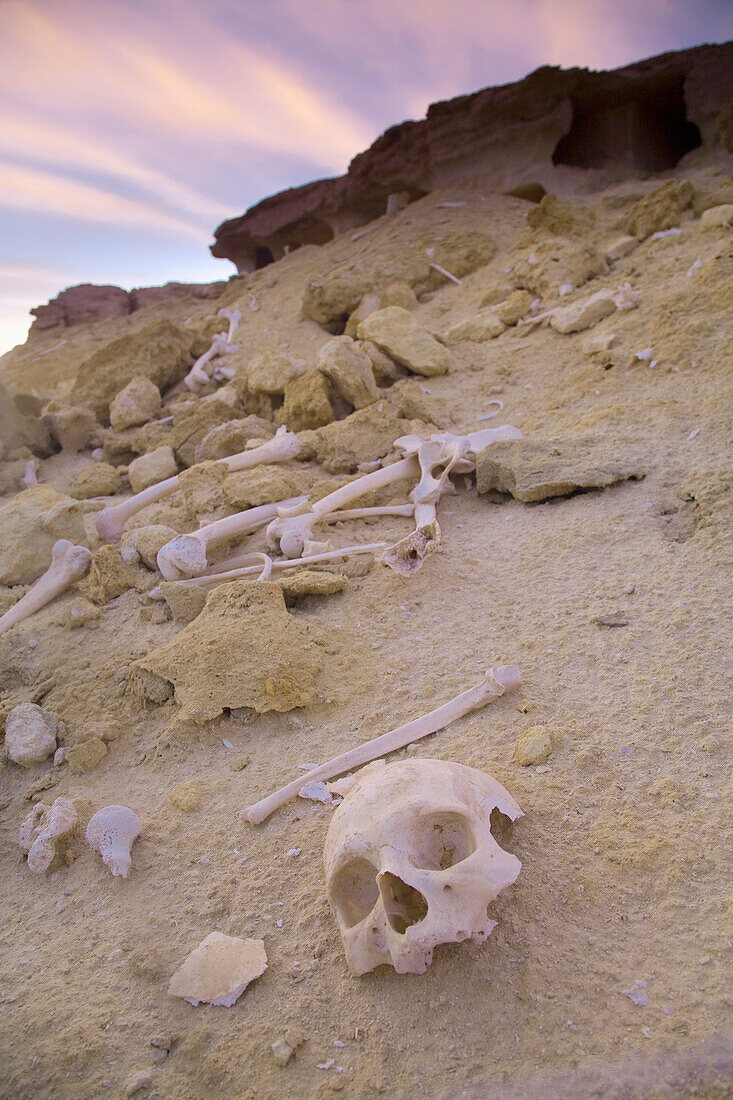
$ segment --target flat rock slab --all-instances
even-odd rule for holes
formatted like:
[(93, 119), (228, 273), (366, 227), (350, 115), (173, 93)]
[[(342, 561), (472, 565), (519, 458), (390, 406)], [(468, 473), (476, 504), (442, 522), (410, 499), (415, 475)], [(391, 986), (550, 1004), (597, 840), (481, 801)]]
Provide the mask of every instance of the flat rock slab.
[(407, 310), (397, 306), (391, 306), (373, 313), (358, 326), (359, 339), (373, 342), (379, 349), (412, 372), (426, 376), (443, 375), (449, 370), (450, 355), (446, 348), (421, 326)]
[(168, 990), (169, 995), (182, 998), (195, 1007), (200, 1003), (231, 1007), (249, 984), (267, 969), (267, 958), (263, 941), (251, 939), (244, 940), (212, 931), (188, 957), (170, 980)]
[(505, 440), (492, 444), (479, 455), (477, 461), (477, 487), (479, 494), (495, 490), (510, 494), (517, 500), (528, 503), (588, 490), (604, 488), (624, 480), (643, 477), (646, 471), (640, 458), (604, 440), (587, 438), (570, 441), (553, 441)]

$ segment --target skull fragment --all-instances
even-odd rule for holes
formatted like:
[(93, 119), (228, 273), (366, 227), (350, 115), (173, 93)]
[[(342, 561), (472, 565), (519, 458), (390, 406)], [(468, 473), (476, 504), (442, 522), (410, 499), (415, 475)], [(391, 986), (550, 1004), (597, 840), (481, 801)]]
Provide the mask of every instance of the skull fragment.
[(488, 905), (519, 876), (521, 861), (498, 845), (491, 833), (491, 814), (495, 809), (513, 821), (523, 815), (519, 805), (499, 783), (481, 771), (455, 763), (424, 758), (365, 768), (357, 776), (333, 817), (326, 839), (324, 855), (329, 900), (339, 926), (348, 965), (355, 974), (364, 974), (381, 964), (391, 964), (398, 973), (424, 973), (431, 962), (435, 945), (471, 939), (483, 943), (497, 924), (487, 914)]

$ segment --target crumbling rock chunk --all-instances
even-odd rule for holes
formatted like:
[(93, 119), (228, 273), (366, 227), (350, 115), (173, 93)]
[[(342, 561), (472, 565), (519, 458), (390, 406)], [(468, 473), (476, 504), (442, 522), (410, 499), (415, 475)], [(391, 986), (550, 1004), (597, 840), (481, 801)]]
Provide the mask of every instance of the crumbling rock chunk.
[(91, 409), (101, 421), (107, 421), (110, 403), (125, 385), (137, 376), (143, 376), (152, 382), (161, 390), (182, 379), (190, 366), (196, 347), (197, 334), (162, 318), (147, 325), (135, 332), (116, 339), (95, 352), (81, 364), (71, 394), (71, 402)]
[(290, 606), (298, 600), (307, 596), (327, 596), (344, 590), (348, 582), (346, 576), (341, 574), (305, 568), (291, 571), (285, 571), (278, 577), (277, 582), (282, 590), (286, 605)]
[(176, 537), (177, 532), (172, 528), (163, 524), (147, 524), (123, 533), (120, 545), (120, 550), (123, 560), (131, 564), (139, 560), (149, 569), (157, 570), (157, 555), (162, 546)]
[(338, 272), (312, 278), (306, 284), (302, 305), (302, 316), (328, 329), (337, 332), (343, 329), (349, 317), (357, 308), (364, 297), (371, 289), (368, 283), (351, 272)]
[(587, 205), (577, 198), (569, 199), (562, 199), (553, 194), (545, 194), (537, 206), (533, 207), (526, 215), (527, 224), (532, 228), (545, 231), (558, 236), (586, 236), (592, 232), (595, 222), (595, 214)]
[(550, 237), (535, 242), (518, 256), (513, 269), (512, 276), (518, 286), (522, 287), (541, 298), (556, 296), (563, 283), (578, 288), (597, 276), (608, 272), (608, 264), (604, 255), (587, 242), (555, 237)]
[(208, 461), (182, 471), (179, 476), (178, 487), (182, 494), (187, 508), (201, 522), (211, 522), (211, 517), (220, 517), (224, 512), (226, 505), (224, 486), (227, 475), (227, 468), (223, 463)]
[(150, 678), (173, 685), (181, 721), (191, 720), (198, 724), (214, 719), (226, 708), (250, 707), (259, 713), (271, 711), (283, 712), (309, 705), (315, 697), (315, 681), (323, 666), (323, 657), (310, 628), (288, 614), (280, 587), (276, 583), (238, 580), (220, 586), (208, 594), (204, 608), (197, 617), (168, 643), (133, 664), (130, 679), (131, 688), (138, 696), (147, 697)]
[(161, 407), (161, 395), (157, 387), (148, 377), (136, 376), (116, 395), (110, 404), (110, 423), (113, 429), (121, 431), (133, 427), (137, 427), (159, 415)]
[(265, 440), (272, 437), (274, 429), (269, 421), (253, 414), (243, 418), (232, 420), (210, 429), (196, 448), (195, 461), (218, 460), (243, 451), (250, 439)]
[(253, 394), (283, 394), (286, 386), (300, 375), (307, 369), (305, 364), (294, 360), (290, 357), (281, 352), (269, 351), (253, 357), (248, 364), (245, 373), (247, 385)]
[(95, 416), (89, 409), (72, 405), (60, 400), (52, 400), (43, 407), (43, 423), (47, 429), (55, 446), (70, 452), (78, 452), (88, 449), (96, 439), (99, 429)]
[(107, 746), (101, 738), (96, 736), (71, 746), (67, 751), (65, 759), (72, 771), (76, 774), (87, 774), (100, 764), (108, 752)]
[(433, 428), (419, 420), (412, 421), (399, 416), (394, 407), (385, 399), (354, 412), (342, 421), (335, 422), (310, 433), (313, 453), (329, 473), (354, 472), (361, 463), (375, 461), (387, 455), (398, 437), (407, 434), (429, 432)]
[(601, 290), (587, 298), (579, 300), (556, 310), (550, 319), (550, 326), (562, 334), (569, 334), (586, 330), (614, 312), (617, 307), (612, 292), (608, 290)]
[(81, 586), (89, 597), (97, 604), (105, 604), (121, 595), (129, 589), (135, 587), (135, 577), (131, 567), (123, 560), (118, 546), (104, 545), (93, 554), (88, 576)]
[(640, 239), (644, 239), (656, 232), (678, 226), (682, 212), (691, 206), (694, 196), (693, 184), (686, 180), (670, 180), (643, 198), (638, 200), (630, 209), (625, 225), (626, 231)]
[(122, 482), (121, 475), (117, 468), (104, 462), (93, 462), (78, 471), (73, 480), (69, 491), (71, 496), (79, 500), (91, 499), (95, 497), (113, 495), (120, 490)]
[(34, 582), (51, 564), (53, 546), (60, 539), (67, 539), (76, 544), (84, 543), (86, 538), (80, 503), (44, 484), (39, 484), (18, 494), (10, 501), (0, 507), (0, 583), (11, 585)]
[(506, 326), (499, 316), (495, 308), (480, 309), (476, 314), (452, 325), (446, 332), (444, 337), (446, 344), (451, 345), (465, 341), (480, 343), (496, 338), (506, 330)]
[(137, 493), (151, 486), (176, 475), (178, 469), (173, 449), (167, 445), (162, 445), (153, 450), (133, 460), (129, 467), (128, 475), (133, 492)]
[[(354, 341), (349, 335), (334, 337), (325, 344), (319, 353), (317, 363), (320, 370), (331, 382), (337, 394), (355, 409), (365, 407), (377, 400), (379, 396), (370, 358), (362, 346)], [(320, 427), (314, 424), (307, 427)]]
[(330, 401), (328, 382), (319, 369), (314, 368), (288, 382), (284, 388), (284, 401), (279, 413), (279, 421), (293, 431), (313, 430), (329, 423), (334, 419), (334, 411)]
[(429, 376), (445, 374), (449, 370), (450, 358), (448, 350), (422, 327), (408, 311), (395, 305), (372, 314), (358, 326), (359, 339), (371, 341), (382, 351), (414, 373)]
[(234, 510), (239, 511), (290, 498), (299, 495), (299, 489), (291, 473), (284, 466), (267, 464), (227, 474), (223, 486), (224, 496), (228, 505)]
[(174, 413), (174, 425), (166, 434), (164, 442), (172, 447), (179, 461), (187, 467), (195, 463), (198, 446), (213, 428), (220, 426), (232, 420), (237, 415), (230, 404), (218, 397), (212, 397), (201, 401), (194, 402), (193, 407), (187, 406), (179, 413)]
[(60, 724), (56, 714), (30, 702), (26, 702), (14, 707), (7, 716), (5, 727), (5, 748), (9, 759), (23, 767), (28, 767), (43, 762), (56, 750)]
[(46, 458), (51, 452), (51, 443), (47, 427), (36, 417), (24, 415), (19, 408), (17, 402), (0, 381), (0, 457), (23, 446), (27, 447), (36, 454)]
[(19, 830), (19, 846), (22, 853), (26, 856), (29, 869), (35, 873), (41, 874), (50, 869), (65, 853), (66, 849), (76, 830), (78, 819), (76, 810), (72, 802), (60, 796), (49, 808), (39, 801), (24, 820)]
[(480, 494), (495, 490), (510, 494), (517, 500), (528, 503), (588, 490), (604, 488), (623, 480), (642, 478), (645, 474), (644, 463), (635, 455), (627, 453), (603, 440), (588, 438), (570, 441), (555, 441), (505, 440), (494, 443), (477, 456), (477, 489)]

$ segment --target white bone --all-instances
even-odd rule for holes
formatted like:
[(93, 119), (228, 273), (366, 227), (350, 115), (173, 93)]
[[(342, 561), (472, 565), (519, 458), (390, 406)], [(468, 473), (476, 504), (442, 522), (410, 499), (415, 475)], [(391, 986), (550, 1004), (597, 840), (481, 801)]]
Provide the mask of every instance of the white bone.
[(252, 824), (260, 823), (279, 807), (297, 795), (299, 790), (307, 783), (318, 780), (327, 780), (384, 755), (393, 752), (442, 729), (466, 714), (517, 688), (521, 682), (520, 670), (515, 666), (499, 666), (487, 670), (482, 681), (430, 713), (355, 747), (317, 767), (245, 810), (242, 815)]
[(206, 366), (212, 359), (231, 350), (225, 333), (218, 333), (213, 338), (210, 348), (197, 359), (189, 372), (184, 379), (184, 385), (193, 392), (197, 392), (210, 382), (210, 378)]
[(379, 489), (407, 477), (414, 477), (418, 469), (418, 464), (412, 456), (391, 465), (378, 469), (334, 491), (310, 506), (308, 511), (298, 515), (281, 515), (268, 526), (267, 533), (267, 545), (274, 550), (278, 547), (287, 558), (295, 558), (301, 556), (306, 541), (312, 540), (313, 527), (327, 516), (368, 492)]
[(19, 835), (19, 846), (22, 853), (26, 856), (29, 869), (38, 875), (49, 869), (56, 858), (58, 847), (68, 840), (76, 828), (77, 814), (72, 802), (64, 797), (56, 799), (50, 808), (39, 802), (26, 817), (21, 825)]
[(38, 471), (38, 461), (34, 458), (30, 458), (26, 464), (23, 476), (21, 477), (20, 482), (25, 488), (29, 488), (34, 485), (38, 484), (37, 469)]
[[(124, 526), (128, 519), (146, 506), (175, 491), (179, 483), (179, 476), (175, 475), (146, 489), (117, 505), (107, 507), (96, 516), (97, 529), (100, 536), (107, 541), (117, 541), (121, 536)], [(273, 438), (258, 446), (221, 460), (231, 472), (249, 468), (261, 463), (273, 463), (287, 460), (297, 455), (302, 448), (297, 436), (281, 426)]]
[(229, 321), (229, 328), (226, 337), (227, 343), (231, 344), (232, 340), (241, 320), (241, 311), (237, 310), (231, 310), (224, 307), (218, 310), (218, 316), (223, 317)]
[(43, 607), (65, 590), (75, 581), (85, 574), (91, 561), (91, 553), (85, 546), (77, 546), (68, 540), (60, 539), (54, 545), (52, 551), (52, 562), (46, 571), (26, 594), (0, 618), (0, 634), (9, 629)]
[(518, 858), (498, 845), (491, 832), (491, 817), (494, 809), (514, 821), (523, 815), (519, 805), (497, 781), (481, 771), (454, 762), (421, 758), (394, 762), (380, 768), (372, 765), (359, 772), (331, 821), (323, 850), (328, 898), (340, 931), (348, 966), (359, 976), (382, 964), (392, 965), (397, 973), (425, 973), (437, 945), (471, 939), (482, 944), (497, 925), (487, 910), (499, 893), (517, 879), (522, 866)]
[(121, 805), (110, 805), (102, 808), (94, 814), (87, 825), (86, 838), (91, 848), (101, 856), (104, 863), (114, 876), (127, 877), (131, 864), (131, 849), (134, 842), (141, 833), (142, 824), (137, 814), (129, 808)]
[[(376, 553), (384, 550), (386, 544), (381, 542), (334, 549), (297, 559), (271, 560), (268, 555), (259, 553), (244, 554), (238, 559), (223, 563), (233, 567), (219, 572), (211, 571), (175, 582), (181, 587), (202, 586), (221, 583), (238, 578), (260, 574), (258, 579), (267, 579), (271, 572), (292, 568), (298, 568), (312, 564), (368, 553)], [(267, 558), (271, 562), (270, 571), (266, 575), (260, 564), (250, 564), (253, 559)], [(148, 594), (151, 599), (164, 599), (160, 587), (155, 587)], [(234, 566), (235, 560), (241, 564)]]

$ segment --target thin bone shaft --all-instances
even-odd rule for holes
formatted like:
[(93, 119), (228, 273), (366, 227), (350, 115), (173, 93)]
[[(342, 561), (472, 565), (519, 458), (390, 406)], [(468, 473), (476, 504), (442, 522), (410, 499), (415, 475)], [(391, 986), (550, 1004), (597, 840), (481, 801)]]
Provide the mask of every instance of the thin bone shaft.
[(345, 485), (317, 501), (313, 506), (312, 516), (317, 520), (370, 491), (375, 491), (404, 478), (413, 477), (418, 469), (416, 459), (411, 456), (395, 463), (379, 469)]
[(490, 668), (481, 682), (430, 713), (401, 726), (348, 751), (313, 769), (279, 790), (245, 810), (243, 815), (252, 824), (259, 824), (284, 803), (297, 795), (301, 788), (310, 782), (327, 780), (405, 746), (436, 732), (468, 713), (483, 706), (517, 686), (520, 681), (519, 670), (514, 666), (501, 666), (495, 670)]
[[(367, 553), (376, 553), (384, 549), (386, 544), (382, 542), (341, 548), (343, 549), (326, 551), (298, 559), (287, 559), (272, 561), (272, 569), (276, 571), (302, 567), (321, 562), (337, 560), (344, 557)], [(262, 567), (258, 565), (249, 565), (218, 572), (208, 572), (198, 576), (174, 582), (180, 585), (189, 587), (221, 582), (258, 573)], [(242, 555), (248, 558), (252, 555)]]

